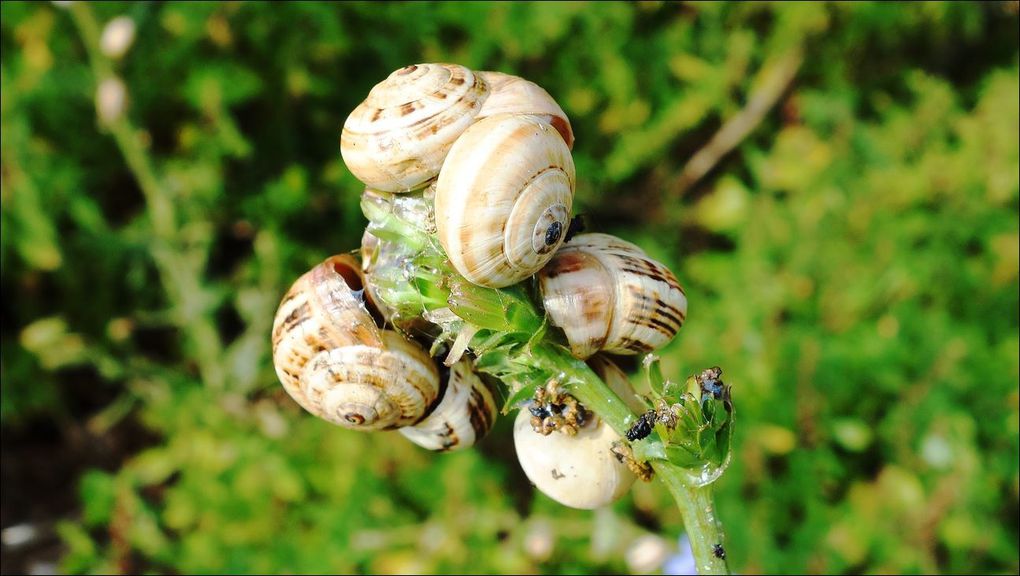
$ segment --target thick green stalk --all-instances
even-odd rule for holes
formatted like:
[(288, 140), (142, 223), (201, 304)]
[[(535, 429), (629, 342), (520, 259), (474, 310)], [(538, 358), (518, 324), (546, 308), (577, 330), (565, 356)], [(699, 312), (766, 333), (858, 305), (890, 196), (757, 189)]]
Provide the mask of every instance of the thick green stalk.
[(563, 389), (579, 400), (587, 408), (594, 412), (622, 437), (637, 418), (615, 392), (598, 377), (584, 361), (574, 358), (565, 348), (548, 343), (544, 343), (533, 352), (540, 364), (561, 375)]
[(681, 512), (699, 574), (731, 574), (725, 559), (722, 527), (716, 516), (711, 491), (711, 485), (696, 486), (687, 480), (688, 476), (684, 470), (665, 460), (652, 460), (652, 466), (658, 476), (666, 485), (676, 502)]

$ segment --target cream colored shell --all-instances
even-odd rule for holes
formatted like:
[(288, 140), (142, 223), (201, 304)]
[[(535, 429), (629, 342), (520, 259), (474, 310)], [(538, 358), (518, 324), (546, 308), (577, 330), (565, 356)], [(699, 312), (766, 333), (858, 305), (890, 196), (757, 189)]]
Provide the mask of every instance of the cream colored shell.
[(350, 115), (345, 122), (340, 139), (341, 154), (349, 170), (366, 185), (388, 192), (406, 192), (420, 187), (437, 175), (453, 143), (472, 123), (489, 93), (486, 83), (465, 67), (452, 64), (418, 64), (401, 68), (371, 89), (367, 98)]
[(465, 131), (452, 148), (438, 178), (435, 197), (435, 214), (438, 237), (454, 268), (469, 281), (486, 287), (504, 287), (531, 276), (547, 262), (561, 244), (568, 228), (575, 184), (575, 171), (569, 149), (554, 128), (540, 117), (529, 115), (496, 115), (481, 120)]
[(662, 347), (674, 337), (684, 322), (687, 311), (687, 298), (676, 277), (663, 265), (650, 258), (637, 246), (607, 234), (583, 234), (576, 237), (562, 247), (538, 275), (544, 306), (553, 324), (563, 329), (573, 354), (579, 358), (587, 358), (599, 350), (619, 354), (640, 354)]
[(529, 114), (540, 116), (560, 133), (568, 147), (572, 149), (574, 137), (568, 117), (548, 92), (536, 84), (519, 77), (498, 72), (482, 71), (475, 73), (489, 85), (490, 93), (478, 114), (476, 120), (499, 114)]
[(398, 430), (402, 435), (421, 447), (436, 451), (452, 451), (467, 448), (473, 445), (487, 434), (496, 420), (497, 408), (495, 400), (489, 389), (473, 371), (471, 362), (465, 358), (454, 364), (450, 369), (442, 399), (432, 412), (417, 424)]
[(399, 427), (417, 422), (439, 395), (438, 370), (430, 357), (417, 345), (406, 341), (394, 332), (380, 330), (365, 305), (362, 292), (364, 283), (358, 263), (352, 256), (344, 255), (330, 257), (297, 280), (283, 299), (275, 317), (272, 336), (273, 360), (277, 374), (286, 391), (302, 407), (318, 417), (347, 428), (369, 430)]
[(618, 461), (611, 451), (612, 443), (620, 440), (620, 436), (600, 419), (596, 418), (583, 427), (573, 436), (557, 432), (545, 436), (532, 430), (530, 413), (522, 408), (516, 418), (514, 425), (514, 439), (517, 456), (522, 468), (529, 479), (541, 492), (565, 506), (582, 509), (593, 509), (608, 505), (626, 493), (636, 478), (626, 465)]
[(630, 410), (637, 414), (644, 413), (648, 408), (645, 404), (636, 394), (626, 373), (603, 354), (598, 354), (588, 359), (587, 363), (606, 384), (611, 388)]

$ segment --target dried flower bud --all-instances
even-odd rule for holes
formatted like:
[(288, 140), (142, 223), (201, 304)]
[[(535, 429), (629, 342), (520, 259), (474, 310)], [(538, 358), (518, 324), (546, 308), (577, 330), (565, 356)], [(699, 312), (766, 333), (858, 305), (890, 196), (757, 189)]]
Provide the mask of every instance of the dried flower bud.
[(107, 23), (102, 32), (100, 43), (100, 47), (103, 54), (112, 59), (121, 59), (131, 46), (135, 37), (136, 27), (134, 20), (127, 16), (118, 16)]
[(97, 89), (96, 98), (96, 106), (97, 114), (101, 123), (105, 125), (110, 125), (120, 119), (123, 115), (126, 103), (126, 87), (123, 81), (117, 77), (111, 76), (101, 81)]

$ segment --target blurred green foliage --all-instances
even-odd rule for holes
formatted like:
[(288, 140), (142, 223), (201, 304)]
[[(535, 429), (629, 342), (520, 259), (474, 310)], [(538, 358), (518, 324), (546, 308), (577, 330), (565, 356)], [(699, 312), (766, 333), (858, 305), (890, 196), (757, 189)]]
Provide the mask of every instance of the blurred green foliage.
[[(529, 4), (103, 3), (89, 7), (100, 25), (121, 14), (136, 21), (137, 41), (114, 69), (127, 85), (130, 142), (154, 163), (154, 186), (145, 189), (95, 111), (96, 79), (71, 13), (50, 4), (2, 3), (2, 421), (4, 433), (25, 438), (42, 423), (95, 438), (143, 425), (153, 440), (117, 465), (65, 480), (80, 491), (80, 508), (59, 524), (70, 572), (603, 572), (640, 568), (623, 560), (636, 538), (651, 532), (673, 551), (683, 524), (663, 487), (643, 484), (611, 509), (592, 513), (564, 509), (531, 489), (516, 463), (506, 421), (477, 450), (447, 455), (428, 454), (391, 433), (361, 434), (340, 430), (300, 412), (274, 379), (269, 356), (269, 327), (279, 297), (299, 274), (329, 254), (357, 248), (363, 228), (358, 185), (338, 155), (338, 128), (374, 83), (409, 62), (448, 61), (523, 75), (553, 93), (570, 116), (576, 131), (577, 203), (592, 228), (619, 234), (671, 265), (685, 284), (691, 304), (689, 322), (663, 354), (664, 371), (678, 379), (715, 363), (723, 367), (737, 407), (734, 464), (715, 486), (730, 564), (737, 572), (1015, 572), (1020, 569), (1017, 520), (1020, 509), (1018, 233), (1018, 33), (1016, 3), (830, 4)], [(719, 128), (753, 103), (779, 65), (793, 74), (762, 121), (702, 179), (684, 181), (684, 164)], [(4, 500), (41, 498), (4, 489)]]

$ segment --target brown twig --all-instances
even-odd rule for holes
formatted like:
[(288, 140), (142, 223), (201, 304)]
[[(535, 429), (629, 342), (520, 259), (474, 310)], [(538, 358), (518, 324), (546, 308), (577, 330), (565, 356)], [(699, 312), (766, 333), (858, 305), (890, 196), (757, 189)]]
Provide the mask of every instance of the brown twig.
[(783, 53), (767, 61), (762, 67), (754, 83), (756, 85), (743, 109), (726, 121), (705, 146), (693, 155), (684, 167), (674, 187), (674, 195), (680, 195), (690, 188), (716, 166), (719, 161), (743, 141), (761, 122), (786, 90), (797, 74), (803, 61), (802, 51), (798, 48)]

